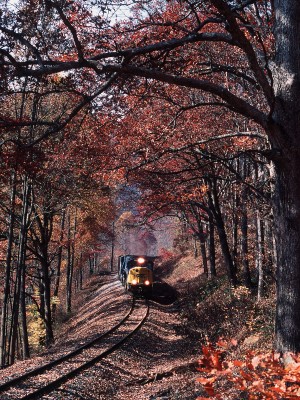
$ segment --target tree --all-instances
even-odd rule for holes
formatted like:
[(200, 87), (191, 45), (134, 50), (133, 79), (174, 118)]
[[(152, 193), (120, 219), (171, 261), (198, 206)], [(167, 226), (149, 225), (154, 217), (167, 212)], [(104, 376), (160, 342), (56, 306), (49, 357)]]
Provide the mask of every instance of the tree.
[(274, 86), (274, 109), (270, 123), (269, 135), (274, 150), (278, 155), (275, 161), (277, 175), (275, 205), (275, 222), (277, 229), (278, 268), (277, 279), (276, 347), (280, 350), (300, 351), (300, 292), (299, 288), (300, 282), (300, 251), (299, 220), (300, 205), (299, 146), (299, 115), (297, 109), (297, 99), (299, 95), (299, 86), (298, 64), (300, 57), (299, 48), (295, 51), (295, 44), (300, 38), (300, 28), (295, 19), (295, 15), (299, 15), (300, 5), (297, 1), (276, 1), (274, 3), (276, 21), (275, 26), (276, 54), (273, 70)]
[[(1, 314), (0, 339), (0, 365), (4, 366), (15, 361), (16, 356), (26, 359), (29, 355), (29, 346), (27, 316), (38, 313), (45, 330), (45, 344), (50, 345), (54, 341), (52, 309), (54, 311), (53, 296), (58, 297), (60, 285), (61, 263), (64, 256), (64, 223), (58, 216), (76, 205), (92, 219), (96, 216), (84, 203), (89, 196), (89, 200), (95, 195), (94, 206), (99, 208), (98, 214), (103, 218), (108, 196), (102, 191), (103, 183), (102, 164), (106, 162), (102, 152), (106, 145), (104, 141), (92, 140), (92, 135), (99, 126), (91, 116), (87, 118), (87, 113), (78, 114), (69, 127), (58, 136), (52, 138), (45, 144), (38, 140), (34, 147), (26, 145), (43, 133), (43, 128), (34, 122), (46, 115), (52, 121), (65, 112), (67, 95), (60, 93), (61, 103), (51, 90), (51, 84), (46, 88), (32, 82), (25, 81), (23, 87), (4, 101), (6, 115), (13, 121), (26, 120), (26, 126), (21, 123), (19, 127), (2, 130), (0, 194), (1, 217), (0, 222), (1, 240), (1, 259), (6, 259), (5, 271), (1, 269), (0, 279), (4, 282), (4, 295)], [(82, 271), (83, 266), (77, 264), (84, 261), (82, 251), (89, 252), (88, 247), (94, 245), (96, 239), (79, 246), (80, 255), (75, 254), (74, 239), (69, 241), (69, 265), (73, 271), (75, 255), (79, 261), (75, 266)], [(83, 134), (89, 131), (89, 138), (93, 143), (87, 149), (85, 137), (73, 139), (74, 131), (79, 132), (81, 127)], [(69, 273), (67, 293), (70, 293), (74, 284), (73, 274)], [(88, 229), (97, 231), (104, 226), (90, 223)], [(45, 89), (49, 89), (48, 103), (44, 101)], [(69, 97), (68, 104), (73, 102)]]
[[(251, 285), (248, 257), (248, 244), (247, 225), (253, 211), (245, 209), (250, 208), (256, 198), (268, 199), (268, 178), (261, 182), (253, 172), (259, 168), (264, 172), (266, 160), (260, 154), (268, 145), (263, 135), (256, 135), (246, 130), (242, 133), (238, 132), (226, 133), (231, 126), (228, 121), (224, 127), (224, 119), (220, 120), (218, 113), (209, 112), (206, 108), (198, 108), (185, 106), (194, 92), (172, 88), (161, 88), (156, 85), (147, 86), (147, 96), (141, 91), (136, 91), (125, 98), (131, 113), (118, 124), (118, 146), (113, 157), (123, 166), (127, 166), (129, 182), (139, 184), (143, 194), (141, 203), (148, 206), (148, 213), (153, 219), (153, 212), (157, 210), (156, 215), (163, 214), (172, 208), (180, 211), (193, 231), (200, 238), (203, 267), (206, 271), (206, 252), (204, 247), (206, 239), (201, 232), (202, 228), (197, 219), (214, 222), (218, 233), (223, 255), (223, 261), (227, 268), (229, 278), (233, 285), (237, 285), (237, 262), (234, 267), (233, 258), (238, 252), (236, 234), (240, 222), (243, 236), (241, 259), (244, 265), (243, 280), (247, 287)], [(233, 229), (234, 234), (231, 243), (231, 233)], [(235, 124), (243, 122), (236, 119)], [(212, 250), (214, 241), (211, 236)], [(213, 257), (211, 261), (212, 267), (214, 263)], [(218, 130), (218, 137), (214, 134)], [(243, 201), (238, 201), (239, 196)]]
[[(49, 25), (38, 31), (38, 46), (35, 42), (36, 33), (26, 25), (26, 31), (18, 22), (18, 12), (8, 6), (4, 8), (1, 18), (1, 74), (4, 80), (14, 76), (21, 76), (39, 78), (62, 72), (75, 71), (79, 81), (85, 78), (85, 73), (90, 72), (97, 87), (85, 97), (80, 93), (81, 106), (94, 99), (116, 82), (121, 85), (125, 76), (136, 77), (132, 85), (144, 83), (147, 79), (199, 90), (204, 95), (200, 104), (218, 105), (228, 110), (231, 119), (237, 113), (254, 122), (266, 133), (271, 144), (271, 150), (268, 155), (276, 165), (276, 193), (274, 205), (274, 219), (276, 224), (278, 257), (278, 281), (276, 332), (276, 346), (279, 351), (300, 351), (300, 245), (299, 222), (300, 206), (298, 161), (299, 157), (298, 84), (299, 43), (300, 29), (295, 16), (299, 15), (300, 5), (297, 0), (247, 1), (211, 0), (209, 4), (199, 1), (135, 2), (134, 10), (136, 19), (125, 25), (118, 23), (113, 27), (108, 27), (105, 11), (99, 20), (91, 14), (84, 16), (92, 22), (91, 36), (82, 28), (82, 18), (74, 17), (75, 9), (80, 10), (75, 16), (82, 16), (83, 2), (60, 2), (45, 0), (34, 15), (31, 27), (49, 19), (62, 22), (64, 28), (59, 35), (56, 31), (51, 41)], [(2, 126), (21, 125), (29, 122), (3, 119)], [(273, 53), (273, 40), (270, 27), (274, 28), (275, 57)], [(63, 53), (59, 45), (63, 39), (67, 50)], [(106, 38), (91, 48), (99, 36)], [(25, 0), (19, 3), (27, 5), (33, 3)], [(105, 9), (105, 4), (100, 1), (97, 4)], [(46, 136), (59, 128), (48, 130)], [(51, 49), (46, 49), (50, 39)]]

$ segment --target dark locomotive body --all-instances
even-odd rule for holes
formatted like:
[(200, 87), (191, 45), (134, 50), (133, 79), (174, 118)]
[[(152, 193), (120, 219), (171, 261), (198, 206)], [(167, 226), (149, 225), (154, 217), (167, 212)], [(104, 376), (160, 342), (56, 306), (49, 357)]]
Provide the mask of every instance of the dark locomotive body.
[(153, 269), (155, 257), (144, 256), (136, 255), (124, 255), (118, 257), (118, 274), (121, 281), (126, 291), (132, 292), (134, 294), (140, 294), (148, 296), (151, 295), (153, 286)]

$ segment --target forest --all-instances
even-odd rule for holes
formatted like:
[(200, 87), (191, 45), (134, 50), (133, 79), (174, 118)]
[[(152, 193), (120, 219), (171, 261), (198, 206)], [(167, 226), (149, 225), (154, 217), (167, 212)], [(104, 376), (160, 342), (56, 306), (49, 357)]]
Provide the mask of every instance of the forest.
[[(299, 100), (300, 4), (296, 0), (10, 0), (2, 0), (0, 15), (0, 73), (1, 77), (0, 146), (0, 254), (1, 310), (0, 333), (0, 367), (30, 357), (34, 330), (43, 331), (38, 344), (47, 347), (55, 341), (53, 330), (59, 307), (67, 314), (71, 313), (74, 293), (81, 288), (85, 279), (101, 268), (112, 271), (118, 251), (126, 252), (128, 243), (120, 243), (128, 229), (135, 229), (140, 239), (154, 247), (153, 228), (167, 217), (177, 222), (177, 252), (188, 241), (196, 246), (208, 283), (224, 272), (232, 289), (242, 286), (253, 292), (259, 304), (272, 285), (276, 285), (276, 304), (274, 326), (274, 350), (280, 355), (300, 352), (300, 235)], [(167, 257), (167, 243), (158, 254)]]

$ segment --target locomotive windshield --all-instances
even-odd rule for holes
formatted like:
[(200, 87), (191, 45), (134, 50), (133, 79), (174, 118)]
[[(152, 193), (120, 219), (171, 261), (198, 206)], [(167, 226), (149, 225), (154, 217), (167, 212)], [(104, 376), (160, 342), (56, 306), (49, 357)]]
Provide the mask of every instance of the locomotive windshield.
[(151, 296), (153, 285), (153, 272), (154, 262), (157, 257), (153, 256), (129, 255), (124, 255), (118, 257), (118, 274), (121, 282), (127, 292), (131, 292), (136, 295), (138, 294), (146, 296)]
[(148, 260), (144, 260), (146, 261), (143, 263), (138, 262), (138, 260), (132, 260), (127, 263), (129, 269), (136, 267), (145, 267), (149, 269), (153, 270), (153, 262)]
[(122, 255), (124, 256), (119, 256), (118, 263), (118, 270), (119, 276), (121, 276), (125, 270), (127, 274), (130, 269), (138, 267), (143, 267), (153, 271), (154, 267), (154, 262), (157, 257), (148, 256), (130, 255)]

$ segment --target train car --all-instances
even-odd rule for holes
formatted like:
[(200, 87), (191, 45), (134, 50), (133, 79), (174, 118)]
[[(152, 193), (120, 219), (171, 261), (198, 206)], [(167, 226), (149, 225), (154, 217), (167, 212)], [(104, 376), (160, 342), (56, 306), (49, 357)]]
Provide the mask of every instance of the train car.
[(155, 257), (151, 257), (142, 255), (123, 255), (118, 257), (118, 274), (121, 281), (126, 291), (132, 292), (134, 294), (151, 295), (153, 286), (153, 270)]

